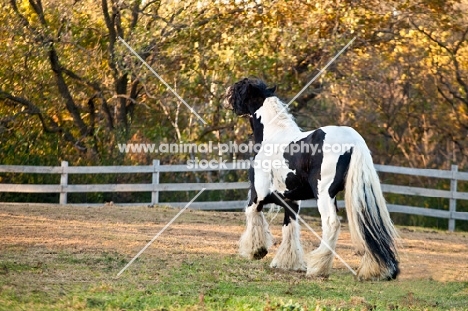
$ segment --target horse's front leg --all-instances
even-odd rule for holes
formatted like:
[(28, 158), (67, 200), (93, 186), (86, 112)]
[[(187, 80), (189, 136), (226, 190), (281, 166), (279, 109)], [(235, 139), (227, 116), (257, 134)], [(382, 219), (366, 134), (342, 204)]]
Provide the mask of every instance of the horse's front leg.
[(246, 228), (239, 241), (239, 252), (241, 256), (251, 259), (261, 259), (268, 254), (268, 250), (273, 244), (273, 238), (269, 230), (269, 226), (260, 207), (264, 204), (253, 203), (247, 207), (245, 212), (246, 218)]
[(254, 171), (252, 167), (249, 172), (251, 182), (250, 197), (248, 206), (245, 211), (246, 219), (246, 228), (239, 241), (239, 252), (241, 256), (251, 259), (261, 259), (268, 253), (268, 249), (273, 245), (273, 238), (270, 232), (268, 223), (263, 214), (263, 199), (268, 195), (269, 189), (269, 181), (267, 176), (260, 176), (256, 173), (254, 179)]
[(274, 258), (269, 267), (290, 270), (306, 270), (306, 266), (303, 259), (304, 255), (302, 246), (300, 240), (300, 226), (298, 222), (297, 216), (299, 212), (299, 203), (296, 201), (292, 201), (287, 199), (283, 199), (278, 202), (274, 202), (277, 204), (283, 206), (285, 214), (282, 230), (282, 241)]

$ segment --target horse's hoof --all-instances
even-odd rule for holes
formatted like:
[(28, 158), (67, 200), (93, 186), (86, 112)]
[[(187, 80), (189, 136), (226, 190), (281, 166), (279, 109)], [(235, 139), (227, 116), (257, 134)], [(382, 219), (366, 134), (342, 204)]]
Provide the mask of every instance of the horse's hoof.
[(277, 269), (279, 269), (289, 271), (305, 272), (307, 271), (307, 267), (302, 263), (288, 266), (282, 265), (274, 261), (270, 264), (270, 268)]
[(325, 270), (321, 268), (312, 267), (308, 267), (306, 272), (306, 276), (313, 279), (323, 280), (329, 278), (330, 272), (329, 270)]
[(262, 259), (264, 257), (268, 254), (268, 252), (266, 248), (263, 247), (259, 249), (253, 254), (253, 259), (258, 260)]

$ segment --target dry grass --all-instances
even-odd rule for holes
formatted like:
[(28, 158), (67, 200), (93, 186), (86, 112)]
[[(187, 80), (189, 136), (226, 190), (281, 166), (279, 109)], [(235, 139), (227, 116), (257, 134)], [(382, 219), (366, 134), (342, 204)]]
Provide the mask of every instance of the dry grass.
[[(0, 205), (0, 277), (5, 277), (1, 283), (0, 293), (15, 294), (41, 293), (48, 290), (57, 302), (70, 295), (70, 284), (88, 284), (85, 290), (99, 293), (116, 290), (111, 285), (118, 271), (178, 212), (170, 208), (126, 207), (107, 206), (98, 208), (66, 207), (43, 205), (5, 205)], [(126, 271), (126, 275), (145, 272), (139, 286), (148, 286), (153, 283), (163, 282), (171, 269), (190, 269), (190, 262), (205, 260), (204, 269), (210, 269), (209, 263), (220, 261), (237, 262), (237, 241), (243, 229), (243, 214), (193, 211), (188, 210), (142, 254), (140, 260)], [(402, 237), (401, 270), (400, 282), (420, 280), (432, 280), (438, 282), (468, 282), (468, 239), (466, 233), (453, 233), (415, 228), (399, 228)], [(269, 282), (283, 282), (290, 284), (309, 282), (302, 273), (291, 273), (268, 269), (268, 263), (272, 260), (276, 245), (267, 257), (259, 262), (248, 263), (247, 273), (244, 266), (230, 267), (229, 278), (218, 272), (213, 276), (217, 281), (225, 279), (230, 284), (237, 282), (236, 275), (240, 275), (239, 282), (259, 279)], [(355, 269), (360, 259), (353, 253), (346, 224), (344, 223), (336, 252)], [(309, 251), (318, 245), (318, 239), (303, 227), (302, 236), (305, 251)], [(333, 273), (336, 278), (350, 278), (351, 273), (336, 259)], [(282, 218), (280, 214), (272, 223), (272, 233), (279, 242)], [(361, 296), (352, 296), (346, 305), (356, 304), (362, 307), (370, 304)], [(320, 233), (319, 218), (304, 217), (309, 224)], [(418, 304), (411, 295), (403, 298), (414, 304)], [(87, 299), (84, 308), (91, 307)], [(73, 304), (73, 309), (81, 304)], [(221, 269), (218, 265), (212, 269)]]

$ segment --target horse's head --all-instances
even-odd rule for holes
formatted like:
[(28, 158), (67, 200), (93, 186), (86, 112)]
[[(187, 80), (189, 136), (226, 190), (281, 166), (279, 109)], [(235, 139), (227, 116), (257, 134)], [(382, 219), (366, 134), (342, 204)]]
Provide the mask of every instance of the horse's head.
[(223, 106), (227, 109), (231, 109), (238, 115), (253, 115), (257, 109), (261, 107), (265, 99), (274, 95), (276, 88), (276, 86), (268, 88), (264, 82), (258, 79), (249, 78), (245, 78), (237, 82), (226, 90)]

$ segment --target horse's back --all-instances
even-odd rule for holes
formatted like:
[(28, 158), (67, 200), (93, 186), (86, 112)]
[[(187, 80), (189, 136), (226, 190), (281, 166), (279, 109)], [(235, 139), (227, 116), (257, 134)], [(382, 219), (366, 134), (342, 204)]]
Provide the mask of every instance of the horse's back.
[(325, 134), (324, 141), (330, 143), (351, 143), (358, 144), (365, 143), (363, 138), (354, 128), (346, 126), (335, 126), (331, 125), (329, 126), (325, 126), (318, 129), (322, 130)]

